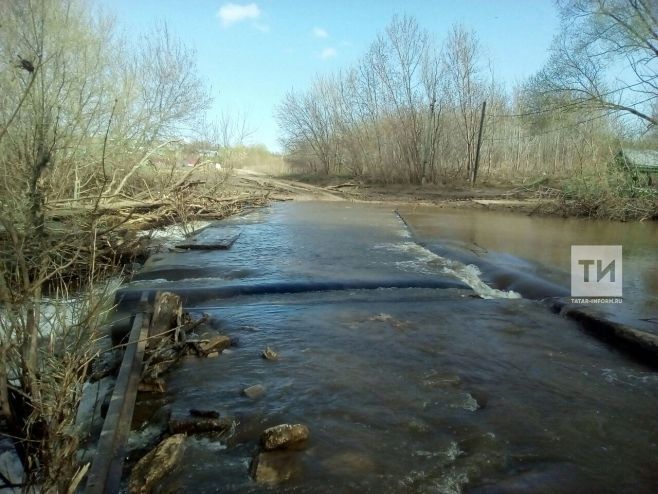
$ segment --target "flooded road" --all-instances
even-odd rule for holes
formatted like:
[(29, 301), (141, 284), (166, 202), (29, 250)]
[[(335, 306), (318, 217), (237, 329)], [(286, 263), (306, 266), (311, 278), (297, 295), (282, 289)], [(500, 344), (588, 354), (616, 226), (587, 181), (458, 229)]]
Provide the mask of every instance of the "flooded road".
[[(403, 208), (398, 216), (392, 207), (339, 203), (286, 203), (226, 221), (199, 234), (207, 240), (241, 233), (229, 251), (166, 253), (152, 257), (129, 290), (170, 289), (182, 294), (189, 312), (210, 314), (214, 330), (231, 336), (237, 344), (216, 359), (186, 359), (168, 375), (165, 403), (177, 414), (191, 409), (212, 410), (236, 419), (238, 425), (229, 437), (190, 437), (181, 467), (160, 485), (159, 492), (409, 492), (427, 493), (562, 492), (658, 492), (658, 374), (580, 330), (577, 324), (551, 313), (544, 303), (486, 284), (487, 272), (442, 254), (448, 248), (486, 257), (487, 261), (542, 276), (557, 286), (564, 278), (560, 249), (532, 247), (527, 237), (533, 235), (508, 215), (509, 232), (497, 235), (491, 218), (480, 220), (470, 217), (489, 213)], [(304, 450), (278, 453), (277, 465), (284, 482), (263, 486), (250, 478), (249, 467), (263, 429), (281, 423), (305, 423), (312, 433)], [(640, 260), (657, 231), (636, 235)], [(262, 384), (266, 393), (256, 400), (241, 395), (242, 388)], [(655, 290), (636, 302), (645, 312), (655, 309)], [(279, 352), (279, 361), (267, 361), (258, 356), (267, 345)], [(637, 286), (646, 291), (652, 282), (641, 277)], [(655, 268), (655, 252), (646, 269)], [(544, 223), (536, 227), (544, 234), (548, 228)]]
[(623, 287), (624, 303), (620, 305), (605, 305), (599, 308), (611, 318), (653, 333), (658, 333), (658, 226), (655, 222), (625, 223), (597, 220), (585, 220), (573, 218), (537, 217), (493, 211), (451, 210), (440, 210), (430, 207), (404, 207), (399, 209), (409, 223), (419, 241), (427, 244), (428, 248), (451, 246), (471, 252), (475, 256), (499, 266), (519, 271), (532, 272), (566, 287), (570, 286), (570, 257), (572, 245), (621, 245), (623, 249)]

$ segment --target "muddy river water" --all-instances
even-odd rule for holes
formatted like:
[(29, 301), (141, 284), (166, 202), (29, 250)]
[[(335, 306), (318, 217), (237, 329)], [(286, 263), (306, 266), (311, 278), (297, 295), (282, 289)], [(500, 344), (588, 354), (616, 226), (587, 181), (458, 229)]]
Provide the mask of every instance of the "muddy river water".
[[(183, 294), (187, 311), (210, 314), (215, 330), (231, 336), (237, 344), (216, 359), (186, 359), (167, 376), (166, 404), (174, 411), (213, 410), (236, 419), (237, 427), (228, 437), (190, 437), (179, 469), (161, 484), (158, 492), (414, 492), (423, 493), (574, 492), (658, 493), (658, 373), (584, 332), (574, 322), (552, 313), (542, 301), (519, 295), (508, 281), (518, 273), (546, 281), (546, 286), (568, 288), (571, 244), (620, 244), (624, 246), (624, 303), (605, 309), (610, 315), (651, 333), (658, 329), (658, 229), (655, 224), (626, 224), (535, 218), (483, 211), (401, 207), (346, 203), (297, 202), (280, 204), (214, 225), (199, 235), (206, 240), (241, 233), (231, 250), (153, 255), (129, 290), (172, 289)], [(279, 464), (287, 481), (267, 486), (256, 483), (248, 473), (262, 430), (278, 423), (305, 423), (312, 433), (303, 450), (280, 453)], [(254, 400), (241, 395), (241, 390), (256, 383), (265, 386), (264, 396)], [(279, 361), (267, 361), (258, 356), (267, 345), (279, 353)], [(477, 258), (506, 272), (490, 272), (467, 261)]]

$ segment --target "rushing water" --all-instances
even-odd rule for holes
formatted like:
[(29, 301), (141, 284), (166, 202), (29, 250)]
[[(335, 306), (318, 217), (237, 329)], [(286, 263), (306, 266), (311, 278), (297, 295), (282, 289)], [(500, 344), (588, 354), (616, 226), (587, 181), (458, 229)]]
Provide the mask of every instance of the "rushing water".
[(431, 244), (453, 245), (469, 251), (500, 266), (505, 266), (522, 271), (531, 270), (568, 288), (570, 283), (570, 258), (572, 245), (621, 245), (623, 249), (623, 287), (624, 303), (620, 305), (609, 305), (601, 309), (611, 317), (648, 331), (658, 333), (658, 226), (655, 222), (633, 223), (623, 223), (597, 220), (565, 219), (549, 217), (538, 217), (489, 211), (457, 210), (438, 210), (430, 207), (404, 207), (401, 211), (420, 239)]
[[(626, 316), (641, 312), (648, 328), (656, 315), (655, 226), (616, 224), (598, 237), (591, 223), (534, 219), (484, 212), (402, 208), (400, 214), (410, 225), (413, 235), (390, 207), (336, 203), (287, 203), (227, 221), (200, 234), (207, 239), (241, 230), (240, 238), (229, 251), (175, 253), (153, 256), (132, 288), (180, 289), (192, 314), (209, 313), (215, 330), (233, 336), (238, 344), (215, 359), (187, 359), (168, 375), (166, 400), (174, 412), (184, 413), (190, 408), (215, 410), (239, 422), (231, 436), (190, 438), (180, 468), (161, 484), (159, 492), (261, 492), (264, 488), (249, 477), (249, 465), (263, 428), (280, 423), (306, 423), (312, 434), (304, 450), (280, 453), (290, 479), (267, 489), (283, 492), (617, 492), (658, 492), (658, 374), (581, 331), (577, 325), (550, 312), (543, 303), (486, 285), (487, 273), (442, 254), (444, 245), (472, 252), (493, 262), (563, 283), (571, 238), (596, 243), (630, 243), (625, 252), (625, 286), (635, 299)], [(241, 389), (256, 383), (266, 387), (265, 395), (255, 401), (241, 395)], [(279, 352), (279, 361), (266, 361), (258, 356), (267, 345)]]

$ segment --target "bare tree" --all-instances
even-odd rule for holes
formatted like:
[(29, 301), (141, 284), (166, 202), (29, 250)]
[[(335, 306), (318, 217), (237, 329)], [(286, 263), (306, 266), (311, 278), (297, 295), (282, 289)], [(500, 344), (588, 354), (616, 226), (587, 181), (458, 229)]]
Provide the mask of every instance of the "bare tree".
[(145, 131), (147, 142), (153, 142), (159, 139), (165, 139), (181, 135), (182, 131), (189, 129), (194, 121), (201, 119), (212, 99), (198, 76), (195, 51), (187, 46), (180, 40), (171, 35), (166, 24), (161, 24), (143, 37), (140, 48), (133, 61), (133, 70), (138, 79), (139, 95), (137, 102), (144, 120), (139, 123)]
[[(289, 159), (309, 172), (334, 173), (341, 169), (356, 177), (376, 180), (420, 183), (472, 178), (477, 149), (477, 139), (482, 103), (488, 101), (483, 137), (481, 174), (519, 180), (550, 172), (556, 175), (573, 173), (574, 169), (585, 170), (606, 159), (612, 137), (618, 129), (608, 115), (619, 106), (594, 104), (588, 96), (582, 97), (570, 90), (555, 92), (536, 77), (512, 98), (498, 83), (475, 33), (461, 26), (453, 27), (439, 51), (428, 33), (421, 29), (413, 18), (396, 17), (374, 41), (361, 59), (349, 70), (316, 80), (308, 90), (289, 93), (279, 107), (277, 114)], [(571, 65), (578, 75), (587, 74), (591, 81), (606, 81), (600, 63), (568, 50)], [(652, 97), (649, 69), (642, 66), (639, 57), (635, 69), (642, 72), (645, 96)], [(647, 28), (650, 8), (642, 2), (634, 2), (634, 7), (645, 14), (645, 21), (635, 21)], [(560, 65), (562, 83), (571, 75), (571, 68)], [(610, 8), (623, 0), (596, 1)], [(574, 1), (569, 5), (590, 6), (596, 2)], [(647, 108), (658, 108), (658, 100), (646, 102)], [(567, 109), (565, 113), (552, 111), (555, 107)]]
[[(83, 0), (27, 0), (23, 2), (0, 2), (0, 64), (0, 275), (0, 414), (8, 417), (14, 435), (21, 439), (23, 458), (32, 480), (42, 482), (45, 490), (66, 491), (77, 469), (75, 449), (78, 442), (72, 425), (87, 365), (94, 350), (92, 343), (101, 320), (104, 297), (99, 294), (98, 285), (103, 269), (98, 257), (99, 237), (112, 228), (98, 211), (99, 202), (121, 192), (131, 169), (140, 168), (151, 151), (199, 114), (207, 102), (206, 93), (194, 71), (193, 54), (162, 29), (137, 47), (141, 52), (122, 51), (110, 18), (92, 11)], [(50, 335), (44, 328), (50, 324), (46, 313), (66, 297), (72, 271), (81, 289), (88, 289), (89, 303), (73, 316), (62, 317)], [(86, 214), (69, 215), (64, 222), (54, 221), (48, 213), (62, 200), (73, 200), (90, 205)]]
[(367, 53), (355, 68), (335, 77), (318, 78), (306, 93), (289, 93), (278, 109), (279, 124), (286, 134), (285, 142), (288, 150), (299, 157), (300, 151), (311, 152), (310, 163), (316, 161), (325, 173), (346, 168), (356, 175), (368, 172), (386, 180), (393, 177), (419, 183), (434, 175), (443, 104), (441, 79), (443, 75), (437, 53), (426, 32), (421, 30), (413, 18), (395, 18), (371, 46)]
[(254, 132), (249, 124), (247, 114), (237, 111), (230, 111), (226, 109), (220, 112), (217, 122), (208, 126), (212, 133), (210, 140), (218, 145), (221, 151), (220, 154), (222, 160), (225, 165), (231, 168), (243, 157), (244, 153), (243, 149), (248, 139)]
[[(421, 150), (423, 127), (423, 115), (427, 111), (421, 101), (422, 95), (420, 88), (422, 72), (422, 65), (425, 61), (428, 48), (428, 34), (421, 30), (415, 20), (406, 16), (401, 19), (395, 18), (386, 29), (387, 41), (391, 55), (389, 59), (392, 63), (387, 72), (380, 72), (380, 76), (389, 92), (389, 96), (395, 108), (396, 118), (400, 124), (398, 131), (400, 154), (407, 166), (410, 180), (417, 183), (425, 179), (426, 163), (423, 159)], [(395, 80), (390, 79), (394, 73)], [(382, 63), (382, 68), (387, 64)]]
[(308, 92), (300, 94), (291, 91), (285, 96), (284, 100), (277, 109), (276, 115), (279, 125), (284, 132), (283, 144), (289, 151), (298, 152), (306, 148), (312, 150), (313, 156), (307, 156), (308, 159), (316, 159), (319, 171), (327, 175), (335, 169), (337, 161), (337, 151), (334, 131), (333, 110), (330, 104), (330, 94), (333, 90), (329, 81), (321, 78), (317, 78)]
[(585, 109), (591, 111), (600, 110), (628, 115), (650, 127), (657, 125), (656, 101), (658, 97), (658, 4), (648, 0), (560, 0), (558, 4), (562, 20), (562, 30), (555, 39), (551, 51), (551, 56), (546, 66), (532, 81), (533, 90), (542, 94), (556, 96), (558, 101), (569, 101), (565, 109), (574, 110)]
[(457, 119), (459, 132), (464, 144), (464, 154), (465, 170), (469, 178), (474, 168), (478, 122), (478, 110), (486, 96), (486, 84), (482, 73), (480, 45), (476, 35), (461, 26), (454, 26), (449, 36), (445, 47), (444, 58), (445, 68), (449, 82), (448, 88), (452, 103), (453, 110)]

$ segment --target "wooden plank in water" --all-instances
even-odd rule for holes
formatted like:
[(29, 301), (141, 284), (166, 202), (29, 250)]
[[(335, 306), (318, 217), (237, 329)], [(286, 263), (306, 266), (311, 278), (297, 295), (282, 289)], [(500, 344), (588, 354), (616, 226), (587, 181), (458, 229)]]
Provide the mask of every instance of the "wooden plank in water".
[(185, 250), (226, 250), (231, 248), (240, 235), (240, 232), (238, 234), (228, 237), (214, 241), (203, 241), (193, 242), (185, 244), (179, 244), (175, 246), (175, 248)]
[(90, 469), (85, 490), (85, 494), (112, 493), (118, 493), (125, 454), (125, 444), (131, 425), (138, 384), (141, 376), (143, 359), (150, 322), (150, 313), (148, 309), (148, 295), (145, 291), (140, 298), (140, 311), (136, 314), (124, 355), (123, 360), (97, 447), (97, 452)]
[(535, 199), (529, 198), (531, 199), (472, 199), (472, 201), (478, 204), (486, 206), (493, 205), (507, 206), (522, 205), (535, 205), (542, 201)]

